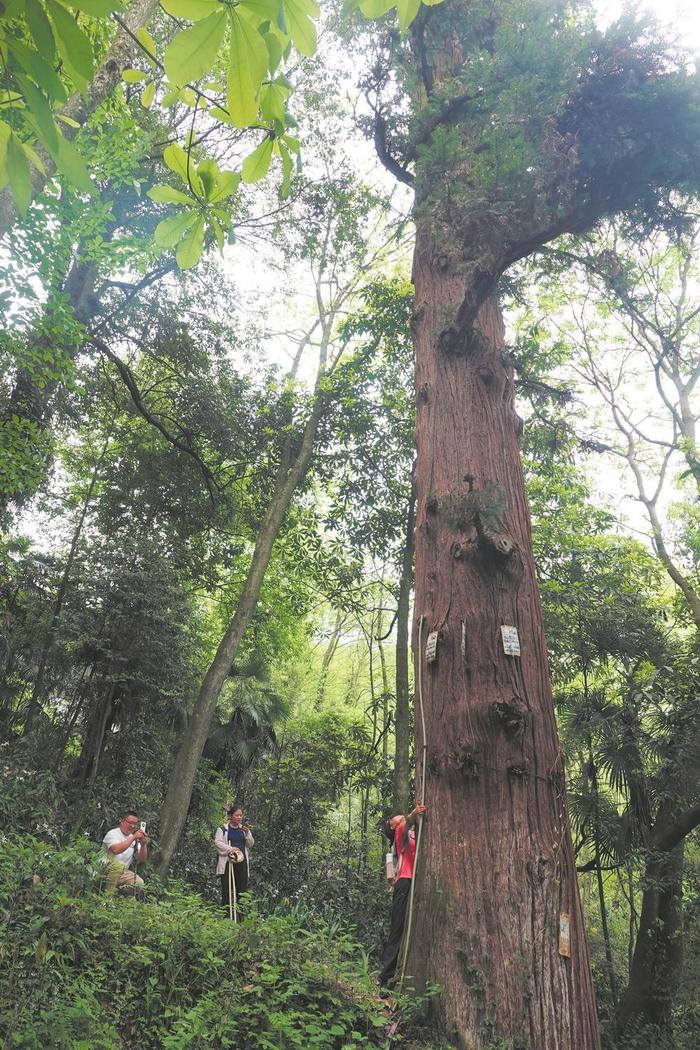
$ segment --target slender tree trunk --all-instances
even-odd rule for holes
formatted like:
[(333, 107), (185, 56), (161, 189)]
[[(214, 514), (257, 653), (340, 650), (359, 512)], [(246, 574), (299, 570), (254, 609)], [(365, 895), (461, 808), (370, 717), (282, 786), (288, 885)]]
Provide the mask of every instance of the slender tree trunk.
[(377, 615), (376, 632), (376, 637), (380, 662), (382, 685), (381, 707), (382, 713), (382, 757), (385, 767), (388, 761), (388, 741), (389, 707), (390, 692), (386, 657), (383, 644), (383, 609), (381, 606)]
[(24, 727), (25, 734), (30, 731), (35, 717), (41, 709), (44, 693), (44, 679), (48, 657), (62, 608), (85, 521), (101, 466), (108, 449), (110, 439), (108, 436), (95, 464), (77, 523), (73, 533), (71, 543), (54, 604), (50, 622), (46, 629), (31, 699), (27, 711)]
[[(489, 292), (501, 267), (497, 255), (498, 230), (473, 230), (484, 250), (478, 264), (464, 264), (469, 250), (463, 233), (423, 212), (419, 203), (414, 263), (417, 412), (417, 489), (415, 646), (417, 687), (421, 680), (427, 730), (427, 777), (423, 789), (428, 807), (416, 879), (416, 916), (407, 965), (419, 988), (436, 981), (444, 988), (437, 1004), (438, 1019), (458, 1047), (479, 1050), (500, 1039), (538, 1050), (598, 1050), (599, 1038), (592, 981), (566, 808), (563, 759), (557, 734), (518, 443), (519, 425), (514, 409), (512, 372), (503, 361), (503, 327), (499, 307)], [(518, 629), (521, 655), (505, 654), (502, 626)], [(570, 958), (560, 953), (560, 930), (569, 918)], [(438, 633), (436, 661), (426, 663), (426, 642), (433, 631)], [(421, 721), (416, 717), (417, 756), (423, 751)]]
[(111, 682), (106, 688), (96, 708), (93, 709), (88, 725), (79, 762), (77, 777), (83, 785), (87, 784), (86, 797), (90, 795), (97, 775), (105, 734), (107, 730), (113, 708), (113, 703), (115, 691), (115, 683)]
[(220, 643), (215, 656), (202, 683), (187, 729), (175, 760), (159, 821), (159, 851), (156, 867), (160, 874), (166, 874), (185, 823), (198, 767), (221, 690), (234, 661), (242, 638), (253, 616), (275, 543), (295, 491), (310, 466), (315, 437), (322, 410), (319, 396), (307, 422), (298, 452), (284, 461), (279, 471), (274, 493), (260, 527), (250, 567), (232, 620)]
[(395, 677), (396, 687), (394, 767), (393, 782), (393, 802), (396, 813), (407, 813), (410, 809), (410, 705), (409, 678), (409, 619), (410, 597), (413, 584), (413, 571), (416, 485), (413, 475), (407, 510), (406, 534), (402, 558), (398, 597), (395, 659), (396, 663)]
[(633, 1025), (638, 1025), (640, 1021), (669, 1030), (671, 1026), (673, 1002), (678, 990), (682, 967), (682, 884), (684, 842), (668, 853), (652, 855), (647, 863), (638, 932), (631, 964), (629, 984), (622, 998), (617, 1015), (617, 1029), (620, 1034)]
[(341, 634), (344, 618), (342, 611), (338, 611), (336, 615), (336, 619), (332, 634), (330, 638), (324, 654), (319, 679), (317, 695), (315, 703), (315, 710), (321, 710), (325, 696), (327, 681), (331, 663), (336, 651)]

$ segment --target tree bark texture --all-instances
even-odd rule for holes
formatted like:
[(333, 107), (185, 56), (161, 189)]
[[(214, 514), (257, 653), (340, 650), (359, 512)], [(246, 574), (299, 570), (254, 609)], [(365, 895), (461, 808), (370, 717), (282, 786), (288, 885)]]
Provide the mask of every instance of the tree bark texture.
[[(419, 214), (414, 262), (417, 413), (416, 591), (414, 637), (417, 684), (421, 680), (427, 735), (427, 775), (421, 791), (428, 807), (416, 877), (416, 911), (407, 968), (419, 987), (437, 981), (443, 988), (437, 1007), (442, 1026), (459, 1047), (479, 1050), (500, 1039), (530, 1050), (597, 1050), (599, 1039), (593, 989), (565, 802), (564, 767), (555, 721), (518, 442), (520, 423), (515, 413), (512, 372), (503, 361), (503, 327), (499, 307), (478, 269), (464, 265), (464, 248), (449, 242), (448, 229)], [(505, 655), (501, 626), (517, 628), (522, 655)], [(559, 953), (561, 915), (570, 917), (571, 957)], [(431, 632), (438, 632), (436, 660), (426, 663), (426, 645)], [(417, 756), (424, 747), (417, 710)]]
[(408, 813), (410, 809), (410, 718), (409, 655), (409, 616), (410, 598), (414, 576), (413, 572), (415, 519), (415, 476), (412, 481), (407, 511), (406, 533), (398, 591), (395, 660), (396, 703), (395, 708), (395, 735), (393, 789), (395, 813)]

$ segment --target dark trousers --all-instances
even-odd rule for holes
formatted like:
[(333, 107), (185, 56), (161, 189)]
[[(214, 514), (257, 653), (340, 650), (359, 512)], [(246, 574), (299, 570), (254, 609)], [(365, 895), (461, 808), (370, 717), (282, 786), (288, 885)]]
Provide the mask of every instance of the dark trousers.
[(220, 875), (221, 885), (221, 896), (222, 904), (228, 913), (229, 907), (229, 868), (232, 868), (235, 887), (236, 901), (237, 912), (240, 912), (240, 895), (248, 890), (248, 870), (247, 863), (243, 861), (237, 864), (232, 864), (229, 860), (224, 874)]
[(387, 942), (382, 956), (379, 980), (381, 985), (389, 984), (395, 973), (403, 934), (412, 879), (408, 878), (401, 878), (395, 884), (393, 893), (390, 929)]

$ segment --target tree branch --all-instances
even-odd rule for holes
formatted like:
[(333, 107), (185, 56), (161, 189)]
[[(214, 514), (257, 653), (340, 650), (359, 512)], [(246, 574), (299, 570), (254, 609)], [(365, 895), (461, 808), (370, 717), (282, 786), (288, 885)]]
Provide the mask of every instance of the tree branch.
[(142, 395), (135, 378), (129, 366), (117, 356), (99, 336), (92, 334), (89, 339), (97, 349), (114, 364), (138, 411), (145, 420), (152, 426), (174, 447), (192, 458), (196, 463), (204, 478), (212, 504), (216, 503), (216, 497), (219, 487), (213, 475), (196, 450), (189, 444), (182, 441), (168, 430), (160, 419), (149, 410), (144, 403)]
[(672, 850), (681, 843), (684, 838), (700, 824), (700, 804), (688, 809), (670, 824), (665, 825), (663, 829), (654, 829), (651, 841), (652, 847), (658, 850), (667, 852)]

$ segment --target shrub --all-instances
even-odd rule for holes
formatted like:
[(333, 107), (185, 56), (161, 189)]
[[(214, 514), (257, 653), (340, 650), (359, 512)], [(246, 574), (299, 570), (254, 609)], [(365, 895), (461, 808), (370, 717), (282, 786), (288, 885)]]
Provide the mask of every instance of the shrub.
[(0, 1044), (7, 1048), (67, 1050), (201, 1050), (245, 1046), (247, 1050), (343, 1050), (384, 1046), (387, 1018), (349, 936), (293, 912), (262, 916), (251, 901), (243, 924), (230, 924), (219, 909), (174, 884), (163, 888), (161, 899), (141, 901), (104, 895), (95, 876), (101, 867), (93, 845), (83, 840), (66, 849), (51, 851), (35, 840), (4, 841), (0, 856), (0, 904), (4, 934), (0, 958)]

